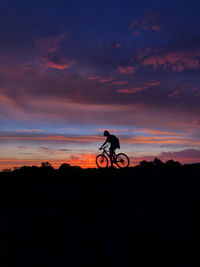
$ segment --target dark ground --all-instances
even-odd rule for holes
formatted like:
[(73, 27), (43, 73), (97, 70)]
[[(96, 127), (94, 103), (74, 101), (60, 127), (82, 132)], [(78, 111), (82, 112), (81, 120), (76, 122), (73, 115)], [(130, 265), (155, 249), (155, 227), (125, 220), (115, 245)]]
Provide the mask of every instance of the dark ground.
[[(52, 167), (26, 167), (10, 172), (0, 173), (1, 213), (1, 266), (23, 267), (36, 266), (115, 266), (199, 266), (200, 230), (200, 164), (182, 166), (174, 164), (156, 164), (144, 162), (141, 166), (122, 170), (116, 169), (83, 169), (67, 166), (67, 165), (55, 171)], [(194, 263), (194, 259), (199, 261)]]

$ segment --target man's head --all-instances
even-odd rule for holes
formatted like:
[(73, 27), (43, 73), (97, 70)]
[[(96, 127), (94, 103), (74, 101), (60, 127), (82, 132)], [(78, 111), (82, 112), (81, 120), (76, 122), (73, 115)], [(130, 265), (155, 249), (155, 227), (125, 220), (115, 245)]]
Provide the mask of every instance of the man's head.
[(104, 132), (104, 136), (107, 136), (107, 138), (110, 134), (106, 129)]

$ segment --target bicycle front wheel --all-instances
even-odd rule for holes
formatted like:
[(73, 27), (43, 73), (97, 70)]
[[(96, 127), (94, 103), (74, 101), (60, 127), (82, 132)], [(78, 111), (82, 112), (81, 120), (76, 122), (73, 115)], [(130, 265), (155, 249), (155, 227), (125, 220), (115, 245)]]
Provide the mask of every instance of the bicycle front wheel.
[(107, 157), (102, 154), (98, 154), (100, 155), (97, 155), (96, 160), (96, 164), (98, 167), (99, 168), (104, 168), (108, 167), (108, 161)]
[(119, 168), (126, 168), (128, 167), (130, 163), (129, 159), (127, 155), (123, 153), (119, 153), (118, 155), (117, 153), (116, 159), (116, 163)]

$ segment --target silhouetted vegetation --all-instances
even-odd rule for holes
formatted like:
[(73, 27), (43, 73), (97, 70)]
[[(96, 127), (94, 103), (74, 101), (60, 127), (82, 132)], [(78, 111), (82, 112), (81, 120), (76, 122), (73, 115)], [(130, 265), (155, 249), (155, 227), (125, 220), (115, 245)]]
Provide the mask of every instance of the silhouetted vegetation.
[(12, 171), (7, 169), (0, 173), (0, 184), (2, 201), (1, 216), (1, 258), (5, 263), (0, 266), (95, 266), (147, 266), (151, 265), (166, 266), (191, 266), (191, 259), (198, 255), (199, 240), (200, 180), (200, 164), (193, 164), (183, 165), (178, 162), (170, 160), (165, 163), (158, 159), (151, 162), (143, 161), (137, 166), (124, 169), (83, 169), (79, 167), (73, 167), (66, 163), (62, 164), (58, 169), (54, 169), (49, 162), (42, 163), (40, 167), (34, 166), (23, 166)]

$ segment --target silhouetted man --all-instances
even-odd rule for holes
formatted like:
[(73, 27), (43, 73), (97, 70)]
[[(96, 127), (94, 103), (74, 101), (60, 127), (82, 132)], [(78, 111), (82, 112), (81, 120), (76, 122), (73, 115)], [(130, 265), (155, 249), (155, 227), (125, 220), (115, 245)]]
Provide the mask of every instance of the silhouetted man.
[(113, 166), (113, 155), (115, 151), (115, 149), (118, 149), (116, 148), (120, 149), (120, 145), (119, 140), (115, 135), (111, 135), (106, 129), (104, 132), (104, 136), (108, 137), (107, 138), (103, 145), (98, 149), (102, 149), (107, 143), (111, 143), (109, 144), (111, 145), (109, 149), (110, 151), (110, 156), (111, 166)]

